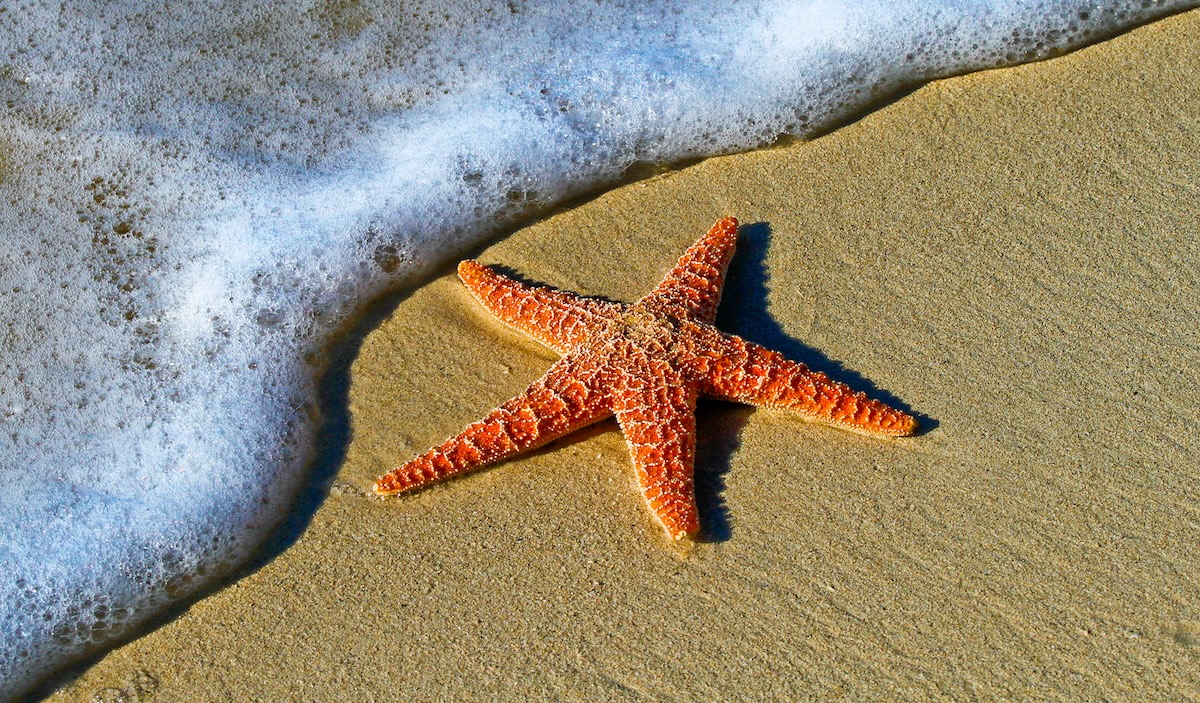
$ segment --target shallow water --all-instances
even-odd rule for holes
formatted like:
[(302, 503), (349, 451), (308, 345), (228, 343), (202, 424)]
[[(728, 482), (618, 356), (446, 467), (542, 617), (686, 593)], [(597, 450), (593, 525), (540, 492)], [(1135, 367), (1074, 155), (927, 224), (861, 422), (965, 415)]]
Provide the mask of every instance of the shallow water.
[(637, 163), (662, 163), (759, 147), (787, 133), (803, 136), (827, 128), (884, 96), (928, 78), (1044, 57), (1194, 3), (886, 2), (635, 3), (588, 7), (568, 2), (383, 4), (336, 2), (280, 7), (268, 3), (188, 4), (186, 10), (138, 2), (7, 5), (0, 12), (0, 92), (8, 114), (0, 129), (0, 481), (0, 698), (14, 698), (47, 673), (110, 640), (243, 560), (284, 515), (313, 447), (315, 380), (328, 336), (365, 301), (383, 290), (410, 283), (478, 241), (570, 197), (612, 183)]

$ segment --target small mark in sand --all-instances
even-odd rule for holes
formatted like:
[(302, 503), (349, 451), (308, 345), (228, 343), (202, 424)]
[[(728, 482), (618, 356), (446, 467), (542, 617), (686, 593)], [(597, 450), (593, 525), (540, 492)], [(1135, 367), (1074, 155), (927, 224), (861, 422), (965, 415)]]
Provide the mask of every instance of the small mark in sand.
[(155, 692), (160, 686), (159, 679), (146, 670), (138, 669), (130, 676), (121, 687), (109, 687), (96, 691), (90, 699), (91, 703), (138, 703), (151, 700)]
[(1200, 620), (1180, 620), (1176, 624), (1172, 634), (1175, 641), (1182, 645), (1192, 647), (1200, 647)]
[(334, 481), (330, 487), (330, 495), (347, 495), (357, 497), (367, 497), (368, 493), (365, 490), (345, 481)]

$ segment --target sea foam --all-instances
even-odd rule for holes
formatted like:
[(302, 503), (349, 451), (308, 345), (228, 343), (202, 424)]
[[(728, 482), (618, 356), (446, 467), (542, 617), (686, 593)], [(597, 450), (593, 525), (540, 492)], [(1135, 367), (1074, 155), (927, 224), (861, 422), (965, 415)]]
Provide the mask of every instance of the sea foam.
[(482, 239), (575, 194), (610, 184), (634, 164), (667, 162), (752, 148), (827, 128), (875, 101), (930, 78), (1046, 57), (1195, 2), (894, 0), (779, 2), (364, 2), (333, 0), (321, 3), (21, 2), (0, 7), (0, 91), (7, 117), (0, 125), (0, 559), (0, 698), (16, 698), (53, 670), (103, 645), (243, 560), (285, 514), (309, 457), (316, 420), (314, 381), (328, 337), (366, 300), (386, 288), (405, 285)]

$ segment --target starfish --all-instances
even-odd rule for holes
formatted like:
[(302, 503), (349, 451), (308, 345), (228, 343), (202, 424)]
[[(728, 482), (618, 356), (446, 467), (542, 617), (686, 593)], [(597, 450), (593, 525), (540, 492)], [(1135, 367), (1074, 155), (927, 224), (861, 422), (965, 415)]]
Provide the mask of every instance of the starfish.
[(615, 415), (626, 438), (643, 498), (672, 541), (692, 537), (700, 531), (693, 476), (696, 433), (695, 408), (698, 395), (787, 411), (840, 427), (878, 435), (909, 436), (917, 426), (914, 418), (767, 348), (723, 332), (713, 326), (727, 268), (737, 240), (738, 220), (730, 217), (719, 220), (704, 237), (690, 247), (655, 289), (632, 305), (519, 282), (469, 259), (459, 263), (458, 274), (472, 295), (500, 320), (538, 340), (561, 355), (541, 379), (450, 439), (378, 478), (374, 492), (385, 495), (407, 492), (534, 449), (578, 429)]

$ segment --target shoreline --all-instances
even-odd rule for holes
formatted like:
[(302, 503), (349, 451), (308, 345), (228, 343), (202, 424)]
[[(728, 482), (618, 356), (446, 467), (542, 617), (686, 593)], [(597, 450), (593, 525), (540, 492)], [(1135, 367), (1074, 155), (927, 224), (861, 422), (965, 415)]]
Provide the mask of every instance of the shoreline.
[[(366, 340), (351, 373), (349, 407), (355, 435), (329, 495), (292, 548), (143, 637), (115, 650), (46, 700), (83, 700), (150, 675), (156, 700), (309, 699), (457, 696), (471, 700), (517, 690), (533, 697), (729, 696), (748, 689), (782, 697), (844, 695), (869, 699), (903, 690), (931, 697), (1124, 697), (1136, 691), (1179, 692), (1197, 684), (1196, 549), (1187, 535), (1198, 489), (1187, 480), (1200, 446), (1186, 429), (1196, 418), (1179, 309), (1196, 310), (1197, 292), (1186, 287), (1197, 206), (1184, 200), (1200, 175), (1200, 93), (1195, 73), (1200, 13), (1192, 10), (1050, 61), (936, 81), (814, 142), (719, 158), (610, 191), (517, 232), (481, 255), (533, 279), (587, 294), (636, 300), (719, 215), (737, 215), (745, 225), (717, 326), (774, 347), (873, 394), (898, 399), (937, 424), (916, 439), (882, 443), (765, 412), (714, 404), (701, 408), (697, 469), (715, 539), (682, 558), (668, 550), (634, 491), (623, 438), (609, 422), (528, 456), (399, 501), (369, 501), (362, 493), (383, 469), (454, 432), (540, 375), (554, 355), (489, 319), (448, 274), (409, 294)], [(1125, 682), (1145, 660), (1161, 662), (1130, 690)], [(1134, 371), (1113, 370), (1111, 359), (1135, 359)]]

